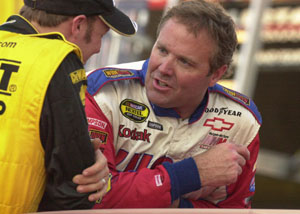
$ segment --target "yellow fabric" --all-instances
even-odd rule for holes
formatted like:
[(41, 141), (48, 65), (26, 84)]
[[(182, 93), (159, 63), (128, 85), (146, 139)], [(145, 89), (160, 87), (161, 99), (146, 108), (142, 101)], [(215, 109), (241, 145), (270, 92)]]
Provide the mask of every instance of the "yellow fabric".
[(64, 41), (63, 36), (57, 33), (55, 37), (61, 37), (61, 39), (46, 39), (42, 37), (52, 36), (55, 34), (24, 35), (0, 31), (0, 143), (0, 214), (7, 214), (31, 212), (36, 212), (44, 190), (45, 182), (44, 155), (44, 151), (40, 141), (39, 124), (41, 111), (48, 85), (53, 75), (60, 64), (67, 54), (74, 50), (81, 58), (81, 52), (76, 46)]
[(23, 0), (3, 0), (1, 1), (0, 12), (0, 24), (4, 23), (10, 15), (18, 13), (21, 8), (23, 5)]

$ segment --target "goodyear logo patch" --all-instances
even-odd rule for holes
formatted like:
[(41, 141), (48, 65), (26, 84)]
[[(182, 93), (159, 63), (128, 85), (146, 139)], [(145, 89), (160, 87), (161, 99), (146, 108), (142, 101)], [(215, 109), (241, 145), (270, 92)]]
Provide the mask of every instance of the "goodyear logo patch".
[(123, 77), (131, 76), (135, 75), (130, 71), (128, 70), (124, 70), (110, 69), (107, 69), (103, 70), (103, 72), (104, 73), (106, 77), (110, 78), (114, 78)]
[(247, 97), (234, 91), (228, 89), (223, 87), (223, 90), (227, 93), (233, 97), (237, 98), (238, 99), (244, 103), (249, 106), (250, 104), (250, 99)]
[(95, 138), (99, 138), (101, 140), (101, 144), (105, 144), (107, 143), (108, 133), (105, 132), (92, 129), (88, 132), (90, 133), (90, 137), (93, 139)]
[(135, 101), (128, 99), (124, 99), (120, 104), (120, 110), (123, 116), (124, 116), (130, 120), (131, 120), (138, 123), (144, 122), (148, 117), (150, 112), (149, 108), (145, 105), (136, 101)]

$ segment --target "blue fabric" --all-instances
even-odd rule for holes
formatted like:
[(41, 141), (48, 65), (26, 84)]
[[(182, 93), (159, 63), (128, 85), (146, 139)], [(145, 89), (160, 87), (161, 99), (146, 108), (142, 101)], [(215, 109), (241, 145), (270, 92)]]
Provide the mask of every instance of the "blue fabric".
[(180, 201), (179, 208), (194, 208), (193, 204), (187, 199), (180, 198)]
[(218, 93), (222, 94), (227, 97), (236, 102), (240, 104), (249, 110), (255, 117), (259, 122), (261, 125), (262, 123), (262, 118), (254, 102), (248, 97), (240, 93), (233, 90), (227, 88), (221, 85), (217, 84), (216, 83), (213, 87), (209, 87), (209, 92), (214, 93)]
[(169, 174), (171, 182), (171, 198), (172, 202), (179, 198), (182, 195), (190, 192), (195, 191), (201, 188), (201, 183), (200, 178), (196, 164), (193, 158), (188, 158), (173, 164), (168, 162), (164, 162), (163, 165), (165, 167)]

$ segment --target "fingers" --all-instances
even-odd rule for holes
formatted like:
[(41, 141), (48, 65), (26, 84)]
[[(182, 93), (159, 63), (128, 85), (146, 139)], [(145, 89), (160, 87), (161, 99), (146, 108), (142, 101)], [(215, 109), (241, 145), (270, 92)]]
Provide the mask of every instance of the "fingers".
[(76, 190), (80, 193), (86, 193), (95, 192), (91, 194), (89, 196), (89, 200), (91, 201), (95, 201), (99, 200), (103, 197), (106, 192), (108, 186), (109, 176), (109, 170), (107, 165), (107, 161), (105, 157), (102, 153), (99, 148), (101, 141), (98, 139), (93, 139), (91, 140), (94, 146), (95, 152), (95, 163), (91, 166), (86, 169), (80, 174), (73, 177), (73, 182), (78, 185)]
[(250, 159), (250, 153), (247, 147), (240, 145), (229, 143), (230, 144), (233, 146), (233, 150), (234, 152), (232, 158), (233, 156), (233, 163), (237, 164), (236, 165), (236, 169), (237, 175), (240, 175), (242, 172), (242, 168), (246, 163), (246, 161)]
[(233, 146), (233, 151), (237, 152), (236, 153), (236, 155), (233, 155), (233, 161), (235, 161), (238, 165), (237, 171), (239, 176), (242, 172), (242, 168), (246, 163), (246, 161), (250, 159), (250, 153), (246, 146), (232, 144)]
[(104, 195), (105, 195), (107, 187), (107, 184), (105, 184), (105, 186), (100, 190), (99, 190), (96, 192), (90, 195), (89, 196), (89, 201), (94, 201), (101, 200)]
[(222, 143), (224, 144), (219, 144), (200, 154), (193, 157), (197, 166), (199, 173), (200, 179), (203, 186), (217, 186), (228, 185), (237, 181), (238, 176), (242, 173), (243, 166), (247, 163), (246, 162), (250, 157), (250, 153), (246, 146), (237, 145), (232, 143)]
[[(237, 173), (238, 175), (242, 174), (242, 168), (239, 164), (237, 167)], [(237, 175), (234, 180), (235, 182), (237, 179)]]
[(84, 170), (82, 174), (77, 175), (73, 177), (73, 183), (78, 184), (77, 189), (77, 191), (81, 193), (93, 192), (103, 188), (104, 184), (105, 185), (103, 181), (102, 182), (103, 177), (107, 182), (109, 174), (109, 170), (107, 165), (107, 161), (106, 159), (99, 149), (95, 151), (96, 161), (92, 166)]
[(97, 181), (86, 184), (82, 184), (77, 186), (77, 191), (80, 193), (85, 193), (98, 191), (104, 189), (106, 190), (107, 186), (108, 176), (106, 178), (98, 179)]
[(107, 180), (109, 171), (105, 169), (104, 169), (93, 175), (86, 176), (81, 174), (79, 175), (74, 176), (73, 181), (74, 183), (80, 185), (77, 187), (83, 186), (81, 187), (85, 187), (84, 190), (84, 192), (89, 192), (89, 190), (95, 191), (98, 190), (97, 185), (95, 189), (92, 189), (88, 188), (87, 190), (87, 187), (91, 187), (92, 183), (93, 184), (99, 185), (99, 183), (104, 183), (101, 181), (104, 177), (105, 180)]
[(88, 176), (94, 175), (95, 174), (99, 172), (99, 171), (103, 171), (103, 170), (108, 174), (107, 160), (100, 150), (98, 148), (95, 152), (95, 157), (96, 161), (92, 166), (88, 168), (83, 171), (83, 175)]
[(250, 160), (250, 153), (248, 149), (247, 148), (247, 147), (239, 145), (236, 145), (236, 150), (241, 156), (247, 160)]
[(101, 142), (102, 141), (98, 138), (93, 138), (95, 139), (91, 139), (92, 144), (93, 144), (95, 152), (98, 148), (99, 149)]

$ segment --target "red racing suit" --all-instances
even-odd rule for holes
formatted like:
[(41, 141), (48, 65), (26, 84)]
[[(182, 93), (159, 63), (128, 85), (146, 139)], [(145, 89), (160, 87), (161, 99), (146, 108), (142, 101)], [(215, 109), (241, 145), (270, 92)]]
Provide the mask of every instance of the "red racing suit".
[[(147, 98), (144, 83), (148, 65), (148, 61), (135, 62), (96, 70), (88, 74), (88, 87), (86, 99), (86, 112), (88, 119), (90, 135), (93, 139), (97, 137), (102, 140), (101, 149), (107, 158), (112, 175), (110, 191), (106, 194), (100, 203), (96, 204), (93, 208), (158, 208), (169, 207), (173, 201), (180, 199), (179, 207), (186, 208), (192, 207), (199, 208), (251, 208), (251, 199), (255, 191), (255, 180), (256, 162), (259, 149), (259, 139), (258, 132), (261, 125), (261, 116), (252, 100), (241, 94), (217, 84), (209, 88), (202, 102), (189, 119), (181, 119), (176, 110), (162, 108), (150, 102)], [(208, 149), (217, 144), (231, 142), (247, 146), (251, 154), (251, 159), (247, 161), (242, 173), (236, 182), (228, 186), (222, 186), (214, 189), (205, 194), (200, 194), (198, 198), (188, 199), (186, 194), (197, 190), (201, 191), (201, 183), (196, 165), (192, 157)]]

